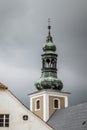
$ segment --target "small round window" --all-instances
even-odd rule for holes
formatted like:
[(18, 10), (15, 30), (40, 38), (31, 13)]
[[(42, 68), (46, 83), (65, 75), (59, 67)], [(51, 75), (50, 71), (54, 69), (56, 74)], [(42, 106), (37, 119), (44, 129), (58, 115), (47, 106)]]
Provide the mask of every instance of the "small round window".
[(28, 115), (24, 115), (23, 118), (23, 120), (28, 120)]

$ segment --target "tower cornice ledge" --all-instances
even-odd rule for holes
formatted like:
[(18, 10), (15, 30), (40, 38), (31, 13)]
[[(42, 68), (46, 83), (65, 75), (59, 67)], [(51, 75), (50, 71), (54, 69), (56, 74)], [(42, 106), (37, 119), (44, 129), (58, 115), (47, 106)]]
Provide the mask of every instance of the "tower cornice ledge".
[(54, 94), (55, 93), (57, 95), (62, 95), (67, 96), (72, 93), (68, 92), (63, 91), (65, 92), (62, 91), (58, 91), (51, 89), (53, 90), (49, 89), (44, 89), (42, 90), (36, 91), (27, 95), (29, 95), (31, 97), (35, 95), (39, 95), (38, 96), (45, 93), (50, 94)]

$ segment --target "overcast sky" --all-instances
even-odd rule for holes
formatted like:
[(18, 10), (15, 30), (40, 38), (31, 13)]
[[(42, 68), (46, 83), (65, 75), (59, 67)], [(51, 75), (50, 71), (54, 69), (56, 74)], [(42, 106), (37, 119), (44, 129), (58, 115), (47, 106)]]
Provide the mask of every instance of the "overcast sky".
[(41, 76), (41, 59), (42, 47), (46, 40), (46, 37), (48, 32), (47, 28), (48, 24), (48, 18), (51, 18), (51, 27), (52, 25), (51, 33), (53, 37), (54, 42), (57, 47), (57, 52), (59, 56), (58, 59), (58, 78), (61, 79), (64, 85), (63, 91), (71, 92), (71, 95), (69, 97), (69, 104), (72, 105), (87, 101), (87, 0), (0, 0), (0, 82), (1, 82), (8, 86), (9, 90), (11, 90), (23, 103), (28, 104), (27, 94), (36, 91), (34, 84), (37, 79)]

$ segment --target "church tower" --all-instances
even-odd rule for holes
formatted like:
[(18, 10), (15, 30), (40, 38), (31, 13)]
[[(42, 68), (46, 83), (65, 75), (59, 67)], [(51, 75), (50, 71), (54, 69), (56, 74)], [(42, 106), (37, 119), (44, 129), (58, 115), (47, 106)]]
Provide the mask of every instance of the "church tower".
[(48, 25), (48, 36), (47, 36), (45, 44), (44, 44), (42, 49), (43, 51), (41, 56), (42, 58), (42, 64), (41, 75), (40, 79), (36, 81), (35, 85), (38, 91), (31, 94), (29, 94), (30, 100), (30, 110), (42, 119), (42, 120), (47, 121), (50, 117), (55, 111), (56, 109), (60, 109), (68, 107), (68, 94), (70, 94), (66, 92), (62, 92), (63, 87), (63, 83), (59, 79), (57, 76), (57, 59), (58, 55), (56, 51), (56, 47), (53, 41), (53, 39), (50, 32), (51, 28), (50, 23)]

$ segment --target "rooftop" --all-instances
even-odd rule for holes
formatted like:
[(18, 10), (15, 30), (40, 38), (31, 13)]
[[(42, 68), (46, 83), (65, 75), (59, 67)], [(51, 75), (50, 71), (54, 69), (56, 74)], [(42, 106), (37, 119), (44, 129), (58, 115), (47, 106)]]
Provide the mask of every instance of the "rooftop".
[(83, 103), (83, 104), (76, 105), (71, 107), (59, 110), (56, 111), (50, 119), (49, 118), (48, 124), (54, 128), (56, 130), (87, 130), (87, 103)]

